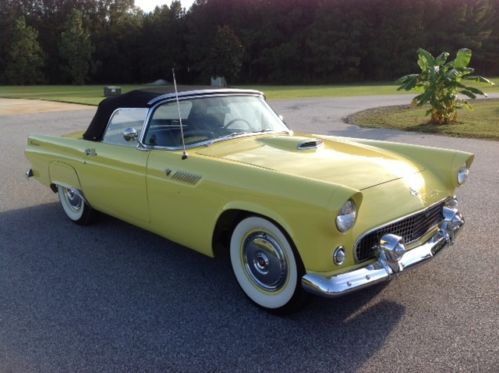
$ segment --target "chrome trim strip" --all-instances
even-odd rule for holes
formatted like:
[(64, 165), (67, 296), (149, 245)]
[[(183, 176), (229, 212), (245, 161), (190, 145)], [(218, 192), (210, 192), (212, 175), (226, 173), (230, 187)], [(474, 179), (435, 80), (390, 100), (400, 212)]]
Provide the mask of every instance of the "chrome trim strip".
[[(369, 234), (375, 231), (383, 228), (392, 224), (395, 224), (403, 220), (424, 212), (443, 202), (445, 202), (451, 198), (445, 198), (441, 200), (434, 203), (427, 207), (412, 213), (393, 220), (371, 229), (362, 233), (359, 237), (355, 242), (353, 248), (355, 261), (358, 263), (359, 261), (357, 255), (357, 246), (362, 239)], [(417, 239), (419, 239), (432, 230), (436, 226), (434, 226)], [(418, 241), (415, 240), (411, 242)]]
[(313, 273), (306, 274), (302, 278), (302, 286), (308, 292), (319, 295), (332, 298), (371, 286), (378, 283), (389, 280), (398, 274), (417, 265), (427, 262), (448, 245), (452, 245), (457, 234), (464, 224), (464, 219), (457, 209), (443, 208), (444, 219), (439, 226), (439, 231), (423, 244), (410, 250), (406, 250), (401, 237), (389, 234), (382, 237), (380, 241), (380, 249), (377, 254), (379, 259), (374, 263), (352, 271), (329, 277)]
[[(203, 89), (199, 90), (187, 91), (182, 92), (178, 92), (179, 99), (186, 99), (205, 96), (210, 96), (212, 97), (217, 96), (240, 95), (248, 95), (263, 96), (262, 92), (256, 90), (234, 89)], [(160, 101), (166, 101), (175, 100), (176, 98), (175, 92), (171, 92), (156, 97), (150, 100), (147, 105), (151, 106), (156, 105)]]

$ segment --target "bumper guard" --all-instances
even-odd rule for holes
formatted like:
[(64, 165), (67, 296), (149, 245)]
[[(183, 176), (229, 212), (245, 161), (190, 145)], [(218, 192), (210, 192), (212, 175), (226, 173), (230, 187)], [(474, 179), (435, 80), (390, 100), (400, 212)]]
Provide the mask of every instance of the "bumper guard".
[(326, 277), (312, 273), (302, 276), (302, 285), (306, 291), (322, 296), (333, 298), (345, 294), (389, 280), (406, 269), (427, 261), (433, 257), (445, 247), (453, 243), (458, 232), (464, 224), (464, 219), (457, 209), (443, 207), (444, 220), (440, 223), (438, 231), (425, 243), (410, 250), (406, 250), (402, 237), (392, 234), (386, 234), (381, 237), (377, 253), (377, 261), (365, 267), (330, 277)]

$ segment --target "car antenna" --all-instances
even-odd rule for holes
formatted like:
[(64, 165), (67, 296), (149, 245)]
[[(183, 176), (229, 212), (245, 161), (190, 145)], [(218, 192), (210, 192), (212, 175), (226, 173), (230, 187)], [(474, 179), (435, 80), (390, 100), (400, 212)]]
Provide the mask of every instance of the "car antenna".
[(186, 151), (185, 141), (184, 136), (182, 119), (180, 109), (177, 87), (174, 68), (172, 68), (173, 81), (174, 85), (178, 114), (180, 124), (180, 128), (182, 143), (183, 149), (182, 160), (188, 159), (188, 155)]

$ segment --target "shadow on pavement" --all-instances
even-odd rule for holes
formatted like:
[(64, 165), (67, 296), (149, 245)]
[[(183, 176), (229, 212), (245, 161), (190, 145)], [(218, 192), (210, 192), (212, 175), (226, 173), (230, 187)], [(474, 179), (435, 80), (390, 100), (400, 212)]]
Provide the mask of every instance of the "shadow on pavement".
[(230, 265), (223, 260), (212, 260), (157, 236), (107, 216), (102, 216), (96, 225), (81, 227), (68, 222), (56, 202), (44, 205), (0, 213), (0, 367), (4, 370), (132, 370), (228, 371), (241, 370), (261, 371), (356, 370), (381, 348), (404, 314), (404, 307), (394, 302), (375, 298), (384, 287), (376, 287), (334, 300), (315, 299), (302, 311), (286, 317), (273, 316), (253, 305), (245, 298), (232, 277)]

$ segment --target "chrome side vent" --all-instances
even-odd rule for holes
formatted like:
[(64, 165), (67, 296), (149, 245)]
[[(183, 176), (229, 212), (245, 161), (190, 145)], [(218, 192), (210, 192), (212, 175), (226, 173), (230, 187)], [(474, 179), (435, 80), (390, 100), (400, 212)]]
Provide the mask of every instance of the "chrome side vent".
[(307, 141), (301, 142), (303, 143), (298, 144), (297, 149), (300, 150), (304, 150), (317, 149), (323, 146), (323, 140), (319, 139), (312, 139), (314, 140)]
[(185, 183), (193, 185), (197, 184), (201, 179), (201, 176), (181, 171), (177, 171), (171, 178), (172, 180), (176, 180), (176, 181)]

